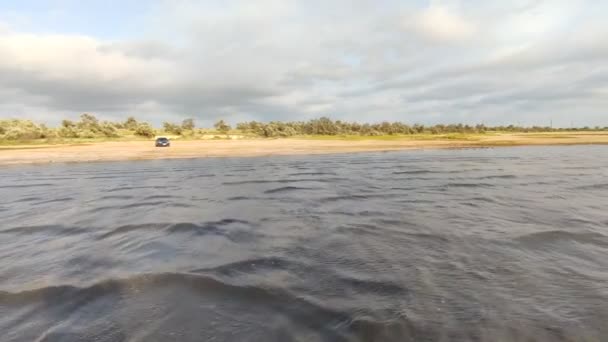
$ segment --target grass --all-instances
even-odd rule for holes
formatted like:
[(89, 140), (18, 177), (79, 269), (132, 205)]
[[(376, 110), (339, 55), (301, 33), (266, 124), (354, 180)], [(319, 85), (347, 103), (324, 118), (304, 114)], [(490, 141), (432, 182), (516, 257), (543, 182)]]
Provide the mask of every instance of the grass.
[(399, 135), (387, 135), (371, 136), (349, 135), (314, 135), (294, 136), (288, 138), (295, 139), (322, 140), (358, 141), (387, 141), (410, 140), (455, 140), (474, 141), (479, 140), (486, 134), (462, 134), (458, 133), (444, 134), (439, 134), (421, 133), (423, 134)]

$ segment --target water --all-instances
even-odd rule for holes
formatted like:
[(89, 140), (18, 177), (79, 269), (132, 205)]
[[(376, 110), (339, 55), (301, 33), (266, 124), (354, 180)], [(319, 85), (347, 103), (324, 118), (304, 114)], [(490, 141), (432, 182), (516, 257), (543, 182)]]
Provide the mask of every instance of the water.
[(154, 161), (7, 167), (0, 170), (0, 341), (608, 341), (608, 146), (580, 146), (396, 152), (314, 156)]

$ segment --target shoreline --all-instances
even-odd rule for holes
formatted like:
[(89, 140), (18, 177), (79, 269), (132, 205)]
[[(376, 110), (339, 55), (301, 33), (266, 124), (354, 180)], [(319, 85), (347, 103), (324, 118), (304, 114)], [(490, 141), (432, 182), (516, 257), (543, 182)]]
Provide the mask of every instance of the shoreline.
[(254, 157), (292, 155), (305, 155), (366, 152), (382, 152), (406, 150), (465, 148), (480, 148), (553, 145), (608, 145), (608, 132), (590, 134), (589, 133), (506, 133), (487, 135), (478, 135), (456, 139), (441, 137), (429, 139), (417, 137), (393, 137), (382, 139), (359, 137), (352, 139), (332, 137), (261, 139), (205, 140), (173, 140), (170, 148), (156, 148), (153, 141), (125, 141), (89, 142), (80, 144), (68, 143), (64, 145), (16, 145), (0, 147), (0, 166), (36, 164), (145, 160), (180, 159), (219, 157)]

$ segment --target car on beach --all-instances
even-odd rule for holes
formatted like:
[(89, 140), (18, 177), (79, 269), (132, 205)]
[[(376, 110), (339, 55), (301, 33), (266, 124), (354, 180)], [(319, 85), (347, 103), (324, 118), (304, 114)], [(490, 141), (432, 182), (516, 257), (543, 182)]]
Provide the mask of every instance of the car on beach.
[(160, 137), (156, 139), (155, 144), (156, 147), (168, 147), (170, 146), (170, 142), (168, 138), (164, 137)]

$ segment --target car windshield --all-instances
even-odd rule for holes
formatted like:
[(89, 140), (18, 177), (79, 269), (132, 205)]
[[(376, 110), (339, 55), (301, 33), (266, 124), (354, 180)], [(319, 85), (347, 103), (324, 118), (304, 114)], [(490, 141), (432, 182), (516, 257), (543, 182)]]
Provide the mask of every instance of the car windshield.
[(160, 142), (166, 142), (169, 140), (166, 138), (158, 138), (157, 141)]

